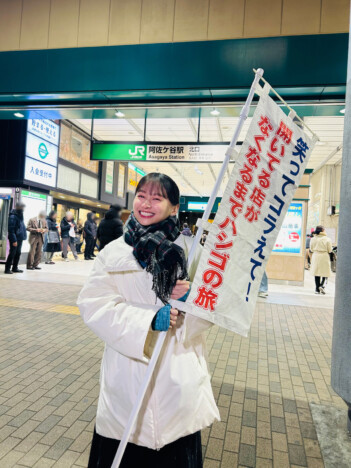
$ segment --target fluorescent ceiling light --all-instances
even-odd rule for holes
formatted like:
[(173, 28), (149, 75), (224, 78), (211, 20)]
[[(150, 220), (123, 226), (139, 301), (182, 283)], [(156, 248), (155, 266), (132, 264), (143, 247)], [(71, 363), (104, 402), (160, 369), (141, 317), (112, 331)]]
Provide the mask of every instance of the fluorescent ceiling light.
[(118, 112), (117, 110), (115, 114), (118, 118), (122, 118), (125, 117), (125, 114), (122, 112), (118, 110)]
[(220, 115), (220, 112), (216, 109), (214, 108), (210, 113), (212, 114), (210, 115), (216, 116)]
[(21, 113), (17, 112), (13, 114), (15, 115), (15, 116), (19, 118), (23, 118), (25, 116)]
[(345, 114), (345, 108), (341, 110), (340, 109), (340, 113)]

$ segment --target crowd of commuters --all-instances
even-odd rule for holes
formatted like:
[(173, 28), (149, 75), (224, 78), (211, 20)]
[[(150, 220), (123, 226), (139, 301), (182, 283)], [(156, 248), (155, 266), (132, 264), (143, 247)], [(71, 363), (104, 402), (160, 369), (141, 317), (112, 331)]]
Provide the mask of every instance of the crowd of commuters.
[[(94, 252), (96, 247), (101, 250), (112, 241), (122, 236), (124, 229), (121, 217), (121, 206), (112, 204), (98, 226), (96, 214), (89, 211), (84, 226), (81, 220), (75, 221), (72, 211), (68, 211), (58, 225), (57, 218), (57, 212), (53, 209), (47, 217), (45, 212), (41, 211), (37, 217), (31, 218), (25, 227), (24, 214), (25, 205), (19, 201), (10, 213), (8, 224), (9, 253), (5, 265), (5, 274), (11, 274), (24, 272), (18, 267), (21, 254), (23, 241), (27, 239), (27, 230), (29, 234), (29, 243), (30, 247), (27, 259), (27, 270), (39, 270), (43, 251), (45, 264), (54, 265), (53, 257), (55, 253), (60, 252), (64, 261), (68, 261), (68, 247), (72, 253), (75, 260), (80, 261), (78, 254), (82, 253), (82, 247), (85, 240), (84, 260), (93, 260), (95, 256)], [(315, 293), (324, 295), (327, 281), (331, 274), (330, 255), (332, 251), (332, 243), (327, 235), (323, 226), (317, 226), (314, 232), (306, 235), (305, 268), (310, 270), (315, 279)], [(258, 295), (264, 298), (268, 296), (268, 278), (265, 271), (259, 289)], [(193, 238), (193, 233), (188, 224), (184, 222), (181, 232), (185, 237)], [(206, 230), (201, 237), (201, 245), (205, 244), (207, 236)]]
[(97, 218), (94, 212), (88, 213), (84, 226), (81, 220), (75, 221), (74, 214), (69, 210), (58, 224), (57, 213), (54, 209), (47, 215), (45, 211), (41, 211), (38, 216), (30, 219), (26, 226), (24, 222), (24, 215), (25, 205), (20, 201), (10, 213), (8, 223), (9, 253), (6, 260), (5, 269), (5, 274), (22, 273), (23, 271), (18, 267), (22, 251), (22, 242), (27, 239), (27, 231), (29, 235), (29, 250), (27, 258), (27, 270), (41, 270), (40, 264), (43, 259), (47, 265), (54, 265), (53, 256), (60, 252), (63, 259), (68, 262), (68, 248), (72, 252), (74, 259), (80, 261), (78, 254), (82, 253), (82, 247), (85, 240), (84, 260), (92, 260), (95, 256), (94, 251), (96, 247), (101, 250), (110, 242), (123, 235), (123, 223), (120, 217), (122, 209), (117, 205), (111, 205), (104, 218), (97, 227)]

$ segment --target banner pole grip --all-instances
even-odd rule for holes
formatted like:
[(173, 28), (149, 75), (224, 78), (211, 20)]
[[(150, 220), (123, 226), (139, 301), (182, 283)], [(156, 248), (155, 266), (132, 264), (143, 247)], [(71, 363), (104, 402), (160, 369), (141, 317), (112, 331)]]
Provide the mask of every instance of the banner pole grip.
[[(151, 378), (155, 368), (165, 340), (168, 332), (159, 332), (155, 347), (152, 354), (145, 376), (138, 393), (137, 398), (130, 415), (111, 468), (117, 468), (119, 467), (135, 423)], [(208, 221), (213, 206), (227, 167), (229, 163), (232, 152), (234, 150), (244, 123), (248, 115), (250, 106), (254, 96), (256, 87), (263, 75), (263, 69), (259, 68), (255, 73), (255, 77), (251, 86), (249, 94), (243, 107), (240, 113), (239, 120), (230, 144), (227, 150), (220, 170), (202, 219), (204, 221)], [(195, 256), (196, 250), (201, 238), (204, 229), (200, 226), (195, 237), (188, 255), (188, 266), (190, 266)]]

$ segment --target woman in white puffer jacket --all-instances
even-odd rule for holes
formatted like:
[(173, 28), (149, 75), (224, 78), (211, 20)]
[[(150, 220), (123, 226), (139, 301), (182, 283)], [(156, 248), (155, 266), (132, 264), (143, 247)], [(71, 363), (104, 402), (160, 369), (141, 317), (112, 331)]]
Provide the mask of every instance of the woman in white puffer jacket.
[(176, 216), (179, 206), (179, 189), (172, 179), (162, 174), (154, 173), (144, 177), (138, 184), (131, 217), (128, 221), (124, 236), (106, 246), (97, 257), (92, 273), (79, 295), (78, 304), (84, 321), (106, 344), (101, 369), (100, 390), (95, 429), (88, 468), (109, 468), (112, 462), (144, 376), (159, 331), (169, 330), (150, 385), (145, 396), (137, 421), (120, 467), (201, 468), (202, 464), (200, 430), (219, 420), (219, 413), (213, 396), (205, 354), (205, 344), (203, 332), (212, 324), (189, 315), (185, 317), (169, 304), (180, 304), (179, 300), (185, 300), (198, 258), (193, 263), (191, 271), (187, 272), (185, 258), (193, 240), (180, 235)]

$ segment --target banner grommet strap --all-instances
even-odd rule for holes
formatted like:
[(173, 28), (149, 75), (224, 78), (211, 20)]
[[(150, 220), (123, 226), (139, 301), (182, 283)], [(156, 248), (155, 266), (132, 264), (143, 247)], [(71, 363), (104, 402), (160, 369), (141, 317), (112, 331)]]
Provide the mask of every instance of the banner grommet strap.
[(198, 218), (196, 223), (196, 227), (201, 227), (203, 230), (210, 231), (212, 224), (211, 222), (205, 221), (200, 218)]

